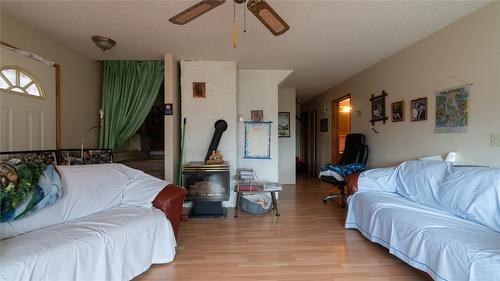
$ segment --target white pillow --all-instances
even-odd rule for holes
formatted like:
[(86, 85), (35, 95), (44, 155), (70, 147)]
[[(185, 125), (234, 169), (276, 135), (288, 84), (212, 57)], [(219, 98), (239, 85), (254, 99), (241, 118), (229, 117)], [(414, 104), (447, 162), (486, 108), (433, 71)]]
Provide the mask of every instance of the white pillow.
[(122, 203), (126, 187), (133, 181), (144, 174), (140, 171), (125, 166), (120, 164), (104, 164), (100, 165), (64, 166), (57, 166), (63, 182), (64, 196), (52, 205), (26, 217), (10, 222), (0, 223), (0, 239), (3, 239), (27, 232), (62, 223), (120, 205)]

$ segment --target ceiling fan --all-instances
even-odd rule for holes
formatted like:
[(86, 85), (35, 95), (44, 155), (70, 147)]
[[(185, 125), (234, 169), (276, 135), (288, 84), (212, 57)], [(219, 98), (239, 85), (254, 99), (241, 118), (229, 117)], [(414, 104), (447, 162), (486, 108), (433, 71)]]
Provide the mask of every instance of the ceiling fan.
[[(232, 0), (236, 3), (241, 4), (247, 2), (247, 7), (276, 37), (284, 33), (289, 29), (289, 25), (275, 12), (265, 0)], [(225, 0), (203, 0), (169, 19), (169, 21), (175, 24), (183, 25), (213, 9), (225, 3)]]

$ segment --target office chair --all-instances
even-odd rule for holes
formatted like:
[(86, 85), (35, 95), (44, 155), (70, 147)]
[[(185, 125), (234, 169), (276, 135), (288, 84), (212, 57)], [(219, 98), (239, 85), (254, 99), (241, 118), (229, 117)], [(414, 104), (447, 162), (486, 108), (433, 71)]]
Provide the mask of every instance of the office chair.
[[(362, 134), (350, 134), (346, 136), (345, 142), (345, 146), (344, 151), (337, 165), (338, 166), (342, 166), (355, 163), (365, 165), (368, 159), (369, 152), (368, 147), (365, 143), (365, 136)], [(341, 202), (340, 204), (343, 209), (345, 206), (345, 181), (341, 175), (335, 177), (333, 176), (329, 176), (321, 175), (320, 179), (326, 182), (330, 183), (334, 185), (339, 189), (339, 193), (331, 193), (324, 197), (323, 198), (323, 203), (327, 203), (327, 201), (336, 198), (341, 197)]]

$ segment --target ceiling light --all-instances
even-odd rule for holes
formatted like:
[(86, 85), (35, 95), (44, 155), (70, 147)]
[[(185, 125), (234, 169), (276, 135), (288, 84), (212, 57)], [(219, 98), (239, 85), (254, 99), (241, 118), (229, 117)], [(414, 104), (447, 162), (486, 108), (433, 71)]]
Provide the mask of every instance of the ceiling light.
[(92, 40), (97, 47), (103, 50), (103, 52), (112, 48), (116, 43), (115, 41), (110, 38), (101, 36), (91, 36)]
[(351, 112), (351, 108), (352, 110), (351, 106), (339, 106), (339, 111), (342, 112), (347, 113)]

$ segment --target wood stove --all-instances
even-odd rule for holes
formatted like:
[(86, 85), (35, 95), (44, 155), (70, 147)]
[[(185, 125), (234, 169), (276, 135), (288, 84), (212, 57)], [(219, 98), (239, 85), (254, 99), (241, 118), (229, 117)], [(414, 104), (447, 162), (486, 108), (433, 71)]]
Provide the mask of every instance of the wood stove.
[(193, 201), (193, 208), (191, 214), (192, 218), (197, 216), (201, 217), (224, 216), (226, 212), (222, 205), (222, 201), (226, 201), (229, 199), (230, 185), (230, 169), (228, 164), (226, 163), (214, 165), (215, 164), (208, 165), (203, 162), (190, 162), (184, 165), (183, 174), (183, 183), (187, 191), (186, 200), (189, 201)]

